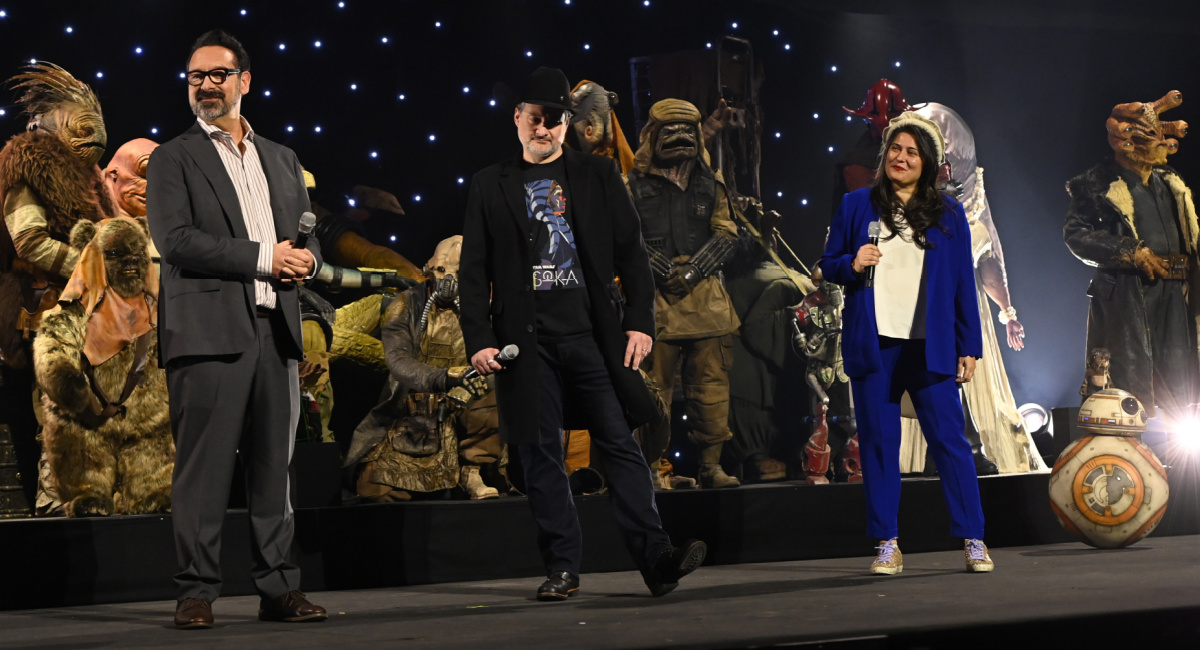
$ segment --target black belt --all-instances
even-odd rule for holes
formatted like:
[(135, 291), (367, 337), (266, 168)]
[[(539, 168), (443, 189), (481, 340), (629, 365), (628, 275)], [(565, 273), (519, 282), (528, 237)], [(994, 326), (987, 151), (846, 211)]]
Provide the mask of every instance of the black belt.
[(263, 306), (256, 306), (256, 311), (255, 313), (256, 317), (261, 318), (267, 319), (271, 318), (274, 314), (279, 313), (277, 309), (268, 308)]

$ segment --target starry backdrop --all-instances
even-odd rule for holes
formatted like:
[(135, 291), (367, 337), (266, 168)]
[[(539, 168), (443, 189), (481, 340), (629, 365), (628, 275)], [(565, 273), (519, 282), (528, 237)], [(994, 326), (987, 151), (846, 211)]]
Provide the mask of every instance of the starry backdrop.
[[(56, 62), (93, 86), (103, 104), (111, 151), (136, 136), (165, 142), (192, 124), (182, 73), (191, 42), (208, 28), (226, 28), (246, 45), (252, 60), (252, 83), (242, 109), (257, 131), (294, 149), (317, 180), (316, 200), (336, 211), (345, 207), (351, 186), (362, 184), (394, 192), (407, 214), (373, 218), (368, 225), (372, 238), (423, 264), (439, 239), (459, 232), (471, 174), (518, 151), (510, 107), (494, 100), (493, 85), (500, 81), (517, 88), (539, 64), (562, 68), (572, 82), (590, 78), (622, 96), (616, 112), (635, 149), (630, 58), (688, 50), (702, 51), (728, 34), (749, 40), (765, 74), (760, 97), (765, 117), (762, 163), (763, 202), (785, 215), (782, 233), (807, 264), (817, 259), (832, 211), (833, 164), (865, 129), (858, 118), (847, 120), (841, 106), (858, 107), (869, 85), (884, 76), (900, 84), (909, 102), (937, 101), (955, 108), (972, 126), (995, 220), (1005, 249), (1013, 302), (1029, 335), (1024, 352), (1003, 351), (1017, 401), (1057, 406), (1074, 404), (1081, 376), (1090, 270), (1071, 256), (1060, 240), (1068, 200), (1063, 183), (1108, 154), (1103, 123), (1115, 103), (1152, 100), (1175, 88), (1186, 100), (1168, 119), (1192, 119), (1200, 108), (1197, 50), (1200, 20), (1191, 3), (1156, 3), (1152, 14), (1141, 5), (1101, 1), (1058, 3), (1012, 0), (990, 3), (845, 1), (575, 0), (461, 0), (436, 2), (355, 0), (207, 2), (116, 0), (109, 3), (0, 1), (0, 78), (11, 77), (31, 58)], [(1200, 184), (1200, 142), (1184, 141), (1172, 162), (1185, 178)], [(12, 91), (0, 93), (0, 131), (7, 137), (25, 127)]]

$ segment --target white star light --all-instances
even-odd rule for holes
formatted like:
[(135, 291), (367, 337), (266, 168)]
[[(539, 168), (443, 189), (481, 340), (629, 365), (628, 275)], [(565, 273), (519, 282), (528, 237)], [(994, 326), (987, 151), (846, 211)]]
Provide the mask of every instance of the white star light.
[(738, 23), (733, 21), (732, 26), (733, 29), (737, 29), (738, 27)]
[(773, 30), (773, 34), (774, 36), (778, 36), (779, 34), (779, 30), (775, 29), (777, 30)]
[(813, 119), (819, 119), (819, 114), (817, 113), (813, 113), (812, 115)]
[(278, 48), (278, 49), (282, 51), (286, 49), (286, 44), (284, 43), (279, 43)]
[(245, 16), (247, 15), (247, 10), (245, 9), (241, 9), (240, 11), (240, 15)]
[(104, 74), (101, 70), (96, 73), (96, 77), (99, 78), (103, 78)]
[(846, 118), (845, 118), (847, 122), (852, 121), (852, 116), (848, 115), (847, 114)]
[(348, 197), (347, 196), (348, 205), (351, 207), (355, 207), (356, 205), (356, 200), (352, 198)]
[(321, 48), (322, 46), (322, 42), (319, 40), (315, 41), (314, 42), (314, 47), (317, 48)]
[(837, 67), (838, 66), (835, 65), (831, 66), (831, 72), (837, 72)]
[(802, 199), (801, 201), (801, 205), (805, 205), (805, 207), (808, 203), (808, 200), (806, 199)]
[(268, 88), (266, 91), (265, 89), (263, 95), (267, 97), (271, 96), (271, 92)]
[(443, 24), (439, 21), (436, 21), (435, 24), (435, 28), (440, 28), (442, 25)]
[(158, 132), (158, 131), (157, 127), (152, 127), (150, 130), (151, 134), (157, 134)]
[(901, 67), (901, 63), (900, 61), (896, 61), (894, 64), (896, 68), (897, 68)]
[(143, 53), (143, 48), (139, 46), (135, 48), (135, 54), (139, 55)]
[(711, 49), (712, 47), (711, 41), (706, 43), (706, 48)]
[(294, 131), (294, 127), (292, 125), (288, 125), (287, 127), (286, 125), (286, 131), (290, 133)]
[(528, 57), (532, 57), (533, 55), (532, 51), (526, 51), (525, 54)]
[(588, 50), (590, 50), (590, 44), (586, 44), (586, 42), (583, 46), (583, 49)]
[(775, 134), (774, 134), (776, 138), (781, 138), (781, 132), (775, 132)]
[(465, 95), (466, 94), (470, 92), (470, 90), (469, 86), (463, 86), (462, 91)]
[(7, 12), (3, 10), (0, 10), (0, 19), (5, 18), (7, 18)]
[(489, 106), (490, 106), (494, 107), (496, 104), (496, 100), (493, 99), (489, 101)]
[(351, 85), (350, 83), (350, 89), (353, 91), (357, 90), (357, 85), (356, 83), (352, 83)]
[(386, 44), (389, 42), (389, 38), (385, 36), (381, 38), (381, 42), (384, 44)]
[(782, 191), (778, 191), (780, 192), (777, 192), (777, 197), (781, 197), (783, 196), (783, 192)]
[(338, 8), (345, 8), (345, 2), (339, 2), (338, 4)]
[(68, 25), (65, 29), (66, 33), (73, 33), (73, 27), (69, 26)]
[(461, 185), (462, 184), (464, 184), (464, 178), (460, 177), (457, 179), (457, 183)]
[(317, 133), (321, 133), (322, 131), (322, 127), (319, 125), (318, 125), (314, 127), (314, 131)]
[(186, 73), (180, 71), (179, 76), (181, 79), (186, 78)]
[[(2, 117), (6, 115), (6, 110), (4, 109), (0, 109), (0, 117)], [(5, 16), (0, 16), (0, 18), (4, 17)]]
[(428, 136), (428, 140), (432, 142), (435, 141), (436, 141), (436, 136), (435, 134), (431, 134)]
[(829, 152), (833, 152), (834, 151), (834, 147), (833, 146), (829, 146), (828, 149)]
[(784, 47), (784, 49), (790, 51), (790, 44), (785, 44)]
[(406, 95), (405, 94), (401, 94), (399, 95), (398, 96), (398, 100), (403, 101), (406, 99)]
[(418, 194), (413, 196), (413, 198), (415, 202), (420, 202), (422, 199), (421, 195)]
[(370, 153), (370, 157), (373, 158), (373, 159), (378, 157), (378, 153), (375, 151), (371, 151)]
[(391, 235), (390, 237), (390, 241), (393, 242), (394, 242), (397, 240), (397, 236), (395, 235)]

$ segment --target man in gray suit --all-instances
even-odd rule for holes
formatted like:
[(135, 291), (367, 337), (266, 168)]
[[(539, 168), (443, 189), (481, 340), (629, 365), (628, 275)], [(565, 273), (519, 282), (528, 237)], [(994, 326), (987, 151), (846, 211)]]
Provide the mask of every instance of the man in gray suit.
[(241, 99), (250, 86), (249, 58), (239, 41), (217, 29), (197, 39), (188, 62), (189, 103), (198, 120), (187, 132), (159, 147), (149, 161), (147, 211), (152, 237), (163, 258), (158, 322), (162, 361), (167, 371), (171, 422), (177, 450), (172, 496), (173, 522), (179, 568), (175, 624), (182, 628), (206, 628), (212, 625), (211, 603), (219, 594), (222, 579), (219, 566), (221, 533), (236, 457), (240, 454), (247, 476), (247, 496), (255, 559), (252, 575), (261, 599), (260, 620), (297, 621), (324, 620), (326, 610), (309, 602), (299, 590), (300, 569), (289, 560), (294, 524), (289, 498), (288, 470), (299, 412), (297, 361), (303, 355), (296, 281), (313, 275), (322, 262), (316, 237), (296, 248), (300, 215), (310, 207), (298, 160), (292, 151), (257, 135), (240, 113)]

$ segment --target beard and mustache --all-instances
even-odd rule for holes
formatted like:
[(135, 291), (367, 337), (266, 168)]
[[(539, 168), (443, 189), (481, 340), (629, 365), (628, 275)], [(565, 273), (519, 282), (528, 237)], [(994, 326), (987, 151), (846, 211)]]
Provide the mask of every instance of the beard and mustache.
[(548, 158), (558, 152), (562, 145), (552, 137), (541, 138), (535, 137), (531, 137), (524, 145), (525, 149), (531, 154), (537, 157), (544, 158)]
[(230, 101), (222, 91), (214, 88), (206, 90), (197, 90), (194, 97), (190, 101), (191, 109), (196, 116), (204, 120), (211, 122), (227, 115), (240, 99), (239, 89), (233, 90), (237, 97)]

